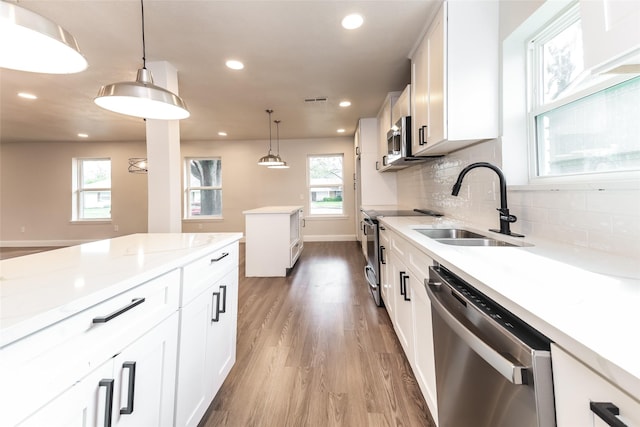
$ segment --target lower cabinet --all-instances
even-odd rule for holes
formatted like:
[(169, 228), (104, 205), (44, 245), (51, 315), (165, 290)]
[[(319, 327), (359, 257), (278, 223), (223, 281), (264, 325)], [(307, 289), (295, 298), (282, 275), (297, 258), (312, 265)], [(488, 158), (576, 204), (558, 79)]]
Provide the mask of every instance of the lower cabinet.
[(18, 425), (27, 427), (58, 426), (129, 426), (133, 427), (146, 426), (172, 426), (176, 368), (178, 313), (176, 312), (70, 388), (31, 416)]
[(180, 348), (176, 402), (176, 427), (197, 426), (235, 362), (236, 348), (238, 271), (234, 269), (221, 278), (212, 282), (208, 288), (181, 309)]
[(389, 295), (385, 301), (388, 312), (399, 340), (413, 371), (425, 400), (434, 419), (437, 423), (437, 404), (434, 347), (433, 340), (431, 310), (431, 304), (425, 289), (425, 284), (428, 279), (428, 270), (434, 261), (397, 234), (387, 230), (386, 232), (388, 243), (388, 263), (387, 267), (389, 284)]
[[(580, 361), (556, 345), (552, 344), (552, 356), (557, 427), (572, 427), (576, 426), (589, 427), (622, 426), (640, 426), (640, 403), (629, 395), (589, 368)], [(602, 417), (610, 419), (605, 421)]]

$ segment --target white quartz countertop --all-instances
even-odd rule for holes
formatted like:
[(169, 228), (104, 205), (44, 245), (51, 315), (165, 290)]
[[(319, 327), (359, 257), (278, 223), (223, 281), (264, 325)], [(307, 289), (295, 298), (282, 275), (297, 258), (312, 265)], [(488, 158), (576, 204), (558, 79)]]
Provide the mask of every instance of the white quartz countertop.
[[(467, 224), (445, 218), (421, 217), (384, 217), (381, 222), (410, 241), (416, 247), (541, 332), (553, 341), (636, 398), (640, 395), (640, 341), (637, 330), (640, 325), (640, 264), (638, 259), (619, 257), (529, 238), (513, 238), (473, 227)], [(418, 228), (462, 228), (501, 240), (526, 243), (534, 246), (516, 247), (470, 247), (447, 245), (429, 238), (418, 232)]]
[(265, 206), (267, 207), (262, 207), (254, 209), (248, 210), (243, 211), (243, 214), (247, 215), (256, 214), (291, 214), (303, 208), (303, 206)]
[(217, 249), (239, 240), (243, 233), (158, 233), (154, 234), (136, 234), (79, 245), (0, 261), (0, 349), (7, 344), (56, 322), (64, 319), (142, 283), (195, 260)]

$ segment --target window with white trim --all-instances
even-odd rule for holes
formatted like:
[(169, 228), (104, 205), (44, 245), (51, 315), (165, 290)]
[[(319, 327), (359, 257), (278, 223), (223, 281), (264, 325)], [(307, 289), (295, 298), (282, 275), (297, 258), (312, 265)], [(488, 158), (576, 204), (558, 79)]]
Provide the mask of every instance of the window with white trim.
[(343, 204), (343, 154), (331, 154), (329, 155), (309, 155), (307, 163), (307, 177), (309, 200), (309, 215), (341, 215), (344, 213)]
[(211, 157), (205, 158), (185, 158), (185, 218), (189, 219), (200, 218), (222, 218), (222, 167), (221, 158)]
[(111, 219), (111, 160), (108, 158), (76, 158), (73, 162), (73, 184), (72, 219), (75, 221)]
[(640, 79), (639, 75), (592, 75), (583, 67), (583, 53), (582, 30), (578, 3), (547, 25), (528, 42), (529, 89), (528, 114), (532, 178), (562, 177), (600, 173), (608, 173), (640, 170)]

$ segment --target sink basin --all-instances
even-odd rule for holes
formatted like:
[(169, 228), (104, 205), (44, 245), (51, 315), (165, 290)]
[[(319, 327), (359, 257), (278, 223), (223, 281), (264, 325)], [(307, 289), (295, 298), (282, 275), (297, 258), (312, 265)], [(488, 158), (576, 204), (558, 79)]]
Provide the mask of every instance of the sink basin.
[(467, 230), (461, 229), (415, 229), (420, 233), (428, 237), (435, 239), (484, 239), (487, 237)]
[(434, 239), (437, 241), (444, 244), (462, 246), (519, 246), (506, 242), (497, 240), (490, 238), (444, 238), (442, 239)]

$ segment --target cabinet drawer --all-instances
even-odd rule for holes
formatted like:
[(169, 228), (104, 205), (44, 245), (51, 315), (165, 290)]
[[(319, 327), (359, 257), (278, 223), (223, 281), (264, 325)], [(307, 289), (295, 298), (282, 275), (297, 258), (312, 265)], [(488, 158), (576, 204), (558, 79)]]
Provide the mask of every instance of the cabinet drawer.
[(605, 379), (568, 353), (552, 344), (552, 356), (557, 425), (559, 427), (571, 427), (575, 426), (594, 427), (607, 425), (590, 408), (591, 402), (610, 402), (619, 409), (619, 419), (629, 426), (640, 426), (640, 403), (625, 392)]
[(63, 391), (166, 318), (177, 311), (180, 287), (180, 270), (173, 271), (113, 297), (8, 346), (2, 349), (0, 363), (0, 377), (4, 378), (0, 386), (0, 401), (12, 410), (3, 411), (0, 425), (12, 425), (12, 418), (32, 412)]
[(184, 306), (195, 297), (216, 281), (238, 265), (238, 242), (217, 250), (187, 265), (183, 269), (183, 287), (182, 306)]

